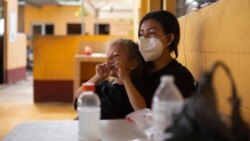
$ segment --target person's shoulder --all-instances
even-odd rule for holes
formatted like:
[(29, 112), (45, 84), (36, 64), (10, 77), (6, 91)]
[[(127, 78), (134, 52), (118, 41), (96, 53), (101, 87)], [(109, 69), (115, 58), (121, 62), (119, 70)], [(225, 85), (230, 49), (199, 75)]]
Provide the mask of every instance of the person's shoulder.
[(102, 81), (97, 84), (96, 85), (95, 90), (97, 94), (98, 92), (99, 97), (100, 96), (104, 94), (107, 95), (116, 89), (117, 89), (113, 84), (112, 82), (105, 80), (106, 81)]
[(178, 72), (186, 73), (190, 73), (191, 74), (189, 70), (188, 71), (187, 67), (184, 66), (179, 62), (175, 59), (174, 59), (169, 63), (169, 67), (170, 67), (174, 70)]
[(194, 79), (192, 73), (184, 66), (175, 59), (173, 59), (170, 63), (163, 68), (161, 72), (162, 75), (172, 75), (176, 78), (175, 79), (183, 78), (187, 78), (191, 80), (193, 80)]
[(123, 85), (116, 83), (115, 83), (112, 81), (104, 80), (106, 81), (102, 81), (97, 84), (96, 87), (100, 88), (115, 89), (120, 89), (124, 88), (124, 85)]
[(99, 89), (105, 87), (111, 87), (112, 86), (112, 82), (105, 80), (106, 81), (102, 81), (96, 84), (96, 88)]
[(100, 81), (100, 82), (96, 84), (98, 85), (107, 85), (111, 84), (111, 82), (107, 80), (103, 80), (105, 81)]
[(179, 62), (175, 59), (171, 60), (171, 62), (167, 65), (174, 67), (184, 68), (183, 67), (185, 68), (185, 66), (184, 66)]

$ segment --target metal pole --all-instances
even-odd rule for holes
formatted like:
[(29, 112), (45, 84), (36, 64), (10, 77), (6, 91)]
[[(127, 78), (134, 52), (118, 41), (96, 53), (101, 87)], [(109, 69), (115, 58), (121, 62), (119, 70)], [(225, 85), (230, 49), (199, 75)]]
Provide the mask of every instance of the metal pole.
[(80, 8), (81, 6), (80, 10), (81, 14), (80, 12), (81, 22), (81, 34), (84, 35), (84, 15), (83, 11), (84, 7), (84, 0), (81, 0), (81, 4)]

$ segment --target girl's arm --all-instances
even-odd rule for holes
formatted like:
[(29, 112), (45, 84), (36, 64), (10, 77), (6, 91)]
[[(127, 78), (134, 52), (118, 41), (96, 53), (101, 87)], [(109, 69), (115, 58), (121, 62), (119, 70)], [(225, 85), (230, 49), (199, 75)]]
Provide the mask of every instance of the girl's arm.
[(125, 77), (127, 78), (123, 78), (123, 83), (125, 87), (129, 100), (134, 110), (137, 110), (142, 109), (147, 107), (144, 99), (137, 89), (136, 89), (134, 85), (130, 79), (129, 77)]
[[(105, 79), (109, 76), (110, 70), (109, 66), (108, 65), (106, 61), (105, 63), (99, 64), (96, 65), (95, 70), (96, 72), (94, 76), (87, 81), (88, 82), (90, 82), (96, 84)], [(79, 97), (79, 96), (82, 92), (82, 88), (80, 86), (76, 92), (75, 98)]]
[(129, 74), (130, 70), (124, 66), (124, 63), (118, 63), (118, 62), (116, 63), (117, 75), (124, 85), (126, 91), (129, 99), (130, 103), (132, 106), (134, 110), (138, 110), (143, 108), (147, 108), (146, 103), (144, 99), (137, 89), (136, 88), (132, 82)]

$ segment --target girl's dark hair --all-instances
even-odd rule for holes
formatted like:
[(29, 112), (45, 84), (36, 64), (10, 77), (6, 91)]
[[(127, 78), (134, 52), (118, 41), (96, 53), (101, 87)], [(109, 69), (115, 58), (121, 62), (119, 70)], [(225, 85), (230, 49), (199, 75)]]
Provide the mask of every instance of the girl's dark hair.
[(146, 67), (145, 63), (146, 63), (143, 58), (140, 52), (139, 53), (139, 48), (138, 44), (133, 41), (129, 39), (117, 39), (110, 44), (113, 45), (117, 45), (124, 48), (127, 52), (126, 52), (128, 55), (128, 59), (130, 62), (134, 62), (138, 65), (135, 67), (136, 68), (132, 70), (131, 75), (133, 81), (135, 80), (137, 81), (145, 77), (146, 73), (145, 69)]
[(177, 49), (179, 41), (180, 35), (180, 29), (178, 21), (176, 17), (171, 13), (167, 11), (154, 11), (145, 15), (140, 22), (138, 33), (138, 38), (140, 35), (140, 29), (143, 22), (149, 19), (155, 20), (160, 23), (164, 31), (165, 35), (170, 33), (174, 34), (175, 37), (171, 44), (169, 46), (170, 53), (171, 52), (173, 51), (175, 55), (175, 58), (179, 57), (178, 56), (178, 51)]

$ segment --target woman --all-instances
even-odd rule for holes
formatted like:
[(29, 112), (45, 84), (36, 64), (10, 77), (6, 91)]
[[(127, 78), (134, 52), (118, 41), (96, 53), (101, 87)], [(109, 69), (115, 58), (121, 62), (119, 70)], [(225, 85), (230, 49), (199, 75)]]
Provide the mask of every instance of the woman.
[(148, 84), (149, 93), (145, 98), (148, 107), (151, 107), (151, 103), (153, 95), (158, 86), (160, 82), (160, 77), (164, 75), (173, 75), (175, 79), (175, 83), (179, 89), (182, 94), (184, 98), (191, 96), (192, 92), (195, 90), (194, 79), (192, 75), (188, 69), (180, 64), (176, 59), (178, 56), (178, 49), (177, 49), (179, 41), (180, 35), (180, 29), (179, 24), (177, 19), (174, 15), (167, 11), (155, 11), (147, 14), (143, 17), (140, 23), (139, 28), (138, 34), (139, 38), (139, 50), (142, 55), (144, 59), (147, 63), (149, 71), (149, 76), (145, 79)]

